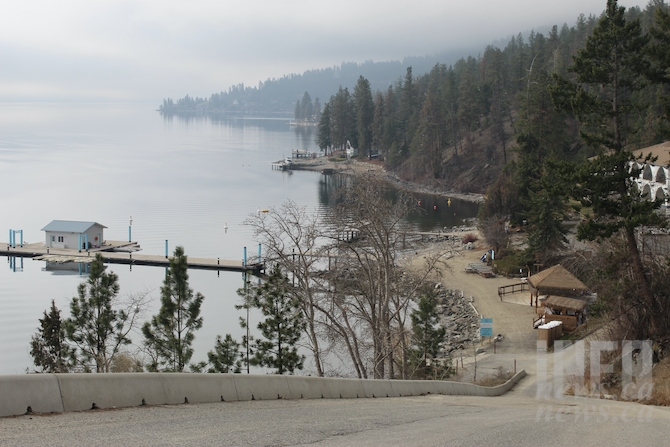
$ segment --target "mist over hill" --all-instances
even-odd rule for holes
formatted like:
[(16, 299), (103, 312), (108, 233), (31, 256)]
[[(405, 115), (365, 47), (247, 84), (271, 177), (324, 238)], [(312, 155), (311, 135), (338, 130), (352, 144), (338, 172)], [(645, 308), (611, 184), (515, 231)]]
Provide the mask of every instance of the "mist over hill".
[(401, 61), (375, 62), (371, 60), (362, 63), (346, 62), (327, 68), (308, 70), (301, 74), (290, 74), (260, 82), (257, 86), (249, 86), (242, 83), (229, 87), (227, 91), (215, 92), (208, 98), (186, 96), (176, 100), (165, 98), (159, 109), (162, 113), (175, 114), (271, 114), (292, 116), (297, 103), (307, 91), (312, 98), (319, 98), (323, 105), (340, 87), (352, 90), (360, 75), (369, 80), (373, 91), (383, 91), (396, 84), (405, 76), (407, 67), (411, 66), (415, 74), (419, 76), (427, 73), (437, 64), (453, 65), (460, 59), (481, 52), (483, 49), (474, 47), (445, 51), (431, 55), (406, 57)]

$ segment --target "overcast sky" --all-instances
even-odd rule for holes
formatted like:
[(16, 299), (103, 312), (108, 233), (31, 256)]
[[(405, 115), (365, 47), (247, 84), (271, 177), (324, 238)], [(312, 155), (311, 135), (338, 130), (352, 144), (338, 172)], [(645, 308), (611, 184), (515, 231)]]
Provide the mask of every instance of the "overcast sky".
[[(397, 60), (407, 56), (431, 54), (442, 50), (480, 45), (530, 29), (566, 23), (572, 27), (578, 14), (601, 14), (607, 0), (328, 0), (12, 0), (5, 0), (0, 7), (0, 101), (33, 100), (123, 101), (142, 100), (158, 102), (164, 97), (205, 96), (241, 82), (251, 86), (268, 78), (336, 65), (344, 61)], [(621, 0), (619, 5), (644, 7), (647, 3), (637, 0)]]

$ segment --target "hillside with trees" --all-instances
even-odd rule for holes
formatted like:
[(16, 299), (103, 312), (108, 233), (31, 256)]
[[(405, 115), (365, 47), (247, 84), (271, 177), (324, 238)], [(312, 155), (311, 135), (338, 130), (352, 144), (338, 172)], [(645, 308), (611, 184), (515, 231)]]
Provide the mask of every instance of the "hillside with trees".
[(238, 115), (242, 114), (292, 116), (296, 102), (302, 100), (304, 93), (308, 91), (313, 99), (328, 98), (341, 86), (352, 88), (360, 75), (369, 79), (374, 90), (384, 90), (403, 76), (407, 66), (413, 66), (415, 73), (425, 74), (437, 63), (453, 63), (462, 57), (479, 51), (474, 48), (465, 48), (460, 50), (446, 51), (426, 56), (407, 57), (400, 61), (374, 62), (370, 60), (362, 63), (344, 62), (337, 66), (319, 69), (308, 70), (301, 74), (289, 74), (278, 78), (269, 78), (255, 86), (246, 85), (242, 83), (230, 87), (226, 90), (212, 94), (209, 98), (192, 97), (188, 95), (176, 100), (167, 97), (159, 107), (160, 112), (166, 114), (181, 114)]
[[(372, 92), (368, 81), (362, 75), (352, 91), (341, 87), (325, 104), (319, 125), (318, 144), (326, 153), (351, 145), (359, 150), (359, 158), (377, 156), (402, 179), (430, 186), (438, 190), (486, 193), (486, 200), (480, 210), (480, 226), (488, 242), (504, 255), (509, 240), (508, 227), (522, 226), (526, 235), (523, 250), (507, 250), (512, 259), (505, 262), (517, 270), (566, 261), (591, 284), (599, 284), (600, 310), (621, 325), (621, 334), (642, 338), (667, 336), (670, 302), (666, 261), (641, 253), (639, 238), (645, 233), (665, 231), (666, 219), (657, 212), (664, 201), (643, 196), (631, 179), (640, 174), (641, 165), (655, 160), (635, 157), (632, 152), (664, 141), (668, 135), (668, 75), (670, 67), (670, 15), (665, 2), (653, 0), (644, 9), (620, 7), (616, 0), (609, 0), (601, 17), (579, 17), (574, 26), (553, 27), (547, 35), (532, 32), (526, 40), (520, 34), (501, 49), (489, 45), (480, 57), (461, 59), (452, 66), (438, 64), (426, 75), (415, 76), (410, 66), (403, 79), (383, 91)], [(601, 251), (595, 259), (606, 259), (605, 265), (573, 254), (568, 248), (566, 217), (573, 213), (577, 240), (597, 242), (591, 248)]]

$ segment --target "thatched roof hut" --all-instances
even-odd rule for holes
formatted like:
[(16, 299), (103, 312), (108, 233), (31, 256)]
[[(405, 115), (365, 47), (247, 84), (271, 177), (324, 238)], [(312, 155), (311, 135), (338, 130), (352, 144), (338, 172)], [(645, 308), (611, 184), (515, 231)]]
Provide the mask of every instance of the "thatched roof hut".
[(539, 295), (556, 295), (564, 297), (575, 297), (584, 295), (588, 291), (588, 287), (560, 264), (533, 275), (528, 278), (529, 287), (531, 292), (531, 300), (530, 304), (533, 305), (533, 296), (535, 299), (535, 307), (539, 304), (537, 300)]

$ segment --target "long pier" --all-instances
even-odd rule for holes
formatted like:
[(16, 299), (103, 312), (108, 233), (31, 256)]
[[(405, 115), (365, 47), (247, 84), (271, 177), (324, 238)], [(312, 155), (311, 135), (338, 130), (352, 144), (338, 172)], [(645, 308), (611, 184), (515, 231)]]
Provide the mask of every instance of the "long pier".
[[(99, 248), (92, 248), (88, 250), (49, 248), (42, 243), (26, 244), (22, 246), (17, 245), (14, 247), (7, 243), (0, 243), (0, 255), (11, 257), (24, 257), (61, 264), (69, 262), (82, 263), (90, 263), (96, 254), (100, 254), (106, 263), (153, 266), (160, 266), (167, 267), (172, 256), (149, 255), (141, 254), (136, 251), (139, 247), (136, 242), (105, 241), (105, 245)], [(188, 268), (223, 271), (229, 271), (261, 273), (264, 269), (264, 262), (247, 262), (245, 266), (244, 260), (225, 260), (218, 258), (198, 258), (188, 256)], [(129, 250), (123, 252), (109, 250)]]

